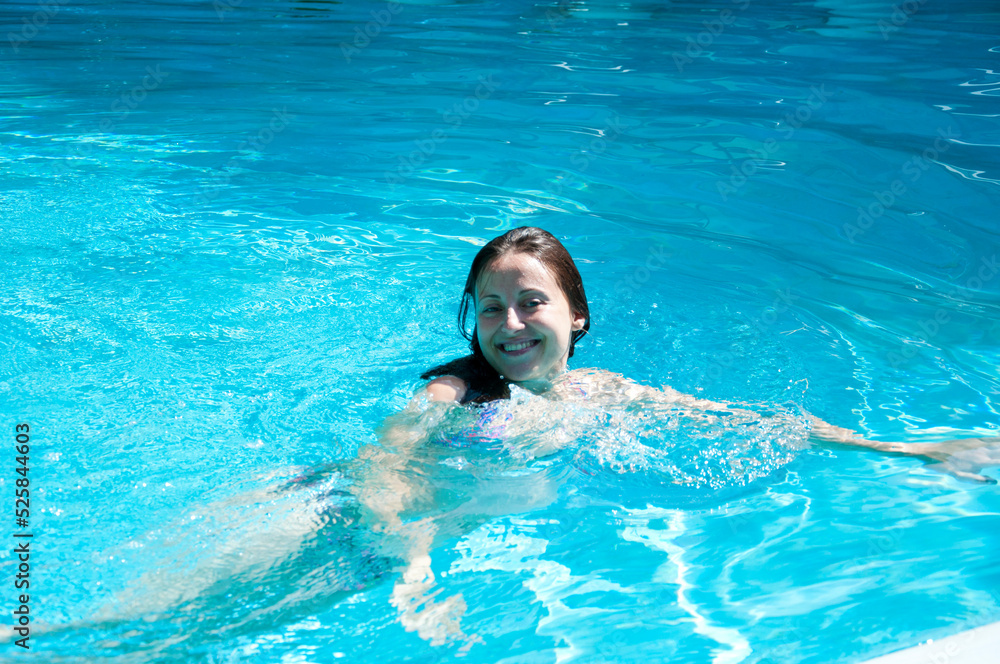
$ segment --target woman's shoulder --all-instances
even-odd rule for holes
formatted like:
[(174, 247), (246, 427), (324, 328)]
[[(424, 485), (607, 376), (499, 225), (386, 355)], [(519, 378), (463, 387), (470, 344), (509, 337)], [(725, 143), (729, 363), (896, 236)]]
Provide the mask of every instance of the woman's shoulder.
[(483, 360), (473, 355), (469, 355), (451, 361), (427, 371), (421, 375), (422, 380), (433, 379), (428, 386), (432, 390), (427, 395), (434, 400), (455, 400), (461, 403), (475, 402), (480, 403), (509, 397), (509, 390), (505, 381)]
[(454, 401), (460, 403), (466, 394), (468, 389), (466, 381), (459, 377), (454, 375), (443, 375), (435, 378), (428, 383), (424, 389), (429, 400), (434, 401)]

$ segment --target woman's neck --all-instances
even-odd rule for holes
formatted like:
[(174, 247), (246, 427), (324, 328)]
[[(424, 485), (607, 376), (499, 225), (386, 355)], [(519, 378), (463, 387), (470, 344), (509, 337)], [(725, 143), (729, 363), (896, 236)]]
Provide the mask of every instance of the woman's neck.
[(568, 367), (564, 364), (561, 368), (553, 370), (549, 375), (543, 378), (538, 378), (521, 381), (509, 381), (512, 383), (535, 394), (542, 394), (551, 390), (556, 380), (568, 372)]

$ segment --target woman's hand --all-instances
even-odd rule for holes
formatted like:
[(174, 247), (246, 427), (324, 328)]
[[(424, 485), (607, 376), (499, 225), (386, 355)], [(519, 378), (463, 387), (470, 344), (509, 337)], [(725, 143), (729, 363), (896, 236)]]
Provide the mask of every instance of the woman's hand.
[(464, 643), (459, 652), (465, 652), (475, 643), (484, 643), (479, 635), (463, 633), (460, 622), (467, 608), (462, 593), (454, 594), (442, 601), (435, 601), (440, 589), (434, 590), (435, 580), (430, 553), (437, 526), (432, 518), (426, 518), (405, 525), (410, 535), (410, 548), (406, 556), (408, 564), (394, 585), (390, 602), (399, 612), (399, 620), (406, 631), (414, 631), (434, 647), (457, 641)]
[(936, 461), (929, 468), (961, 479), (983, 483), (996, 484), (996, 480), (981, 474), (983, 467), (1000, 466), (1000, 437), (987, 437), (956, 439), (932, 443), (921, 443), (878, 441), (872, 441), (859, 436), (853, 431), (831, 425), (811, 415), (812, 435), (819, 439), (848, 445), (865, 447), (887, 453), (895, 453), (926, 458)]
[(1000, 466), (1000, 437), (982, 437), (978, 438), (955, 439), (934, 443), (893, 443), (898, 448), (893, 450), (904, 454), (932, 459), (938, 462), (930, 464), (929, 468), (963, 479), (988, 484), (996, 484), (997, 480), (981, 474), (983, 467)]

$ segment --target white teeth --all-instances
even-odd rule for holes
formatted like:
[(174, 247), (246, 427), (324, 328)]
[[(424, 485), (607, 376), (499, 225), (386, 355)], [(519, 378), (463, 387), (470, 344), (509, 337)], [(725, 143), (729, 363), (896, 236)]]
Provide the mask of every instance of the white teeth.
[(501, 347), (506, 352), (511, 352), (521, 350), (529, 347), (535, 344), (535, 341), (528, 341), (515, 344), (506, 344)]

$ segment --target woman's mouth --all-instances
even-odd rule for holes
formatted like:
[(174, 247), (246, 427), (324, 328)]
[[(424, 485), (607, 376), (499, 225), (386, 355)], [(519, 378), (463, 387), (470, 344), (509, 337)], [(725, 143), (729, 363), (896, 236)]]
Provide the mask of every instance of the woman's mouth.
[(540, 343), (540, 340), (536, 339), (532, 340), (528, 340), (509, 343), (498, 344), (498, 348), (505, 354), (511, 356), (517, 356), (525, 354), (533, 347)]

